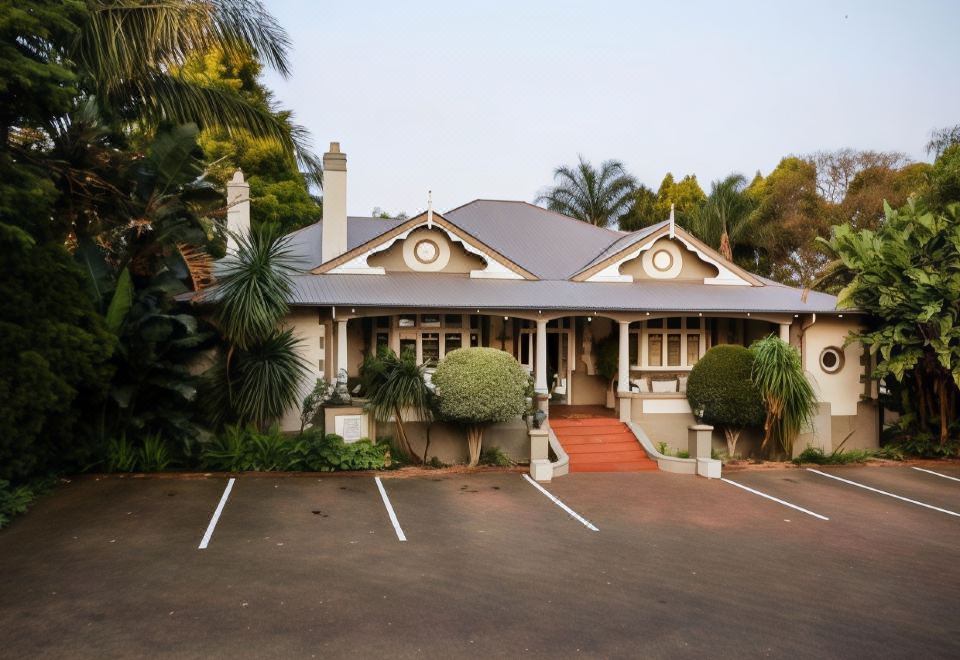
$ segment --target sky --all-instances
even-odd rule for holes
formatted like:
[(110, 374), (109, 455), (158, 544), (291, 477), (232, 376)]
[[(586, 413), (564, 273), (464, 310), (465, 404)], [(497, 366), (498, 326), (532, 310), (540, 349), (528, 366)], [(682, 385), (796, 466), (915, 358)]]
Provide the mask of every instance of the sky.
[(702, 187), (730, 173), (767, 173), (786, 155), (844, 148), (902, 151), (915, 160), (929, 160), (924, 148), (932, 129), (960, 123), (960, 1), (719, 2), (487, 1), (400, 2), (263, 0), (292, 38), (292, 74), (285, 79), (270, 71), (264, 77), (282, 107), (293, 110), (296, 121), (310, 131), (316, 154), (337, 140), (348, 157), (348, 213), (368, 216), (374, 207), (411, 214), (424, 209), (431, 189), (436, 210), (450, 209), (478, 198), (532, 200), (548, 184), (557, 165), (575, 163), (579, 154), (597, 165), (605, 159), (619, 159), (639, 181), (656, 190), (665, 173), (697, 175)]

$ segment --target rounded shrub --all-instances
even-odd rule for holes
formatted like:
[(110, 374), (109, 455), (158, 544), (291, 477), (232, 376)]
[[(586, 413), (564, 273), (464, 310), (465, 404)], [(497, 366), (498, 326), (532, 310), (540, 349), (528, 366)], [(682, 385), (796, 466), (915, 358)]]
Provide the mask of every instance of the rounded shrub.
[(466, 426), (468, 430), (468, 446), (470, 454), (470, 465), (476, 465), (479, 460), (484, 426), (516, 417), (525, 412), (525, 397), (528, 381), (527, 373), (514, 357), (507, 353), (493, 348), (463, 348), (448, 353), (439, 363), (432, 379), (436, 389), (437, 407), (443, 418)]
[(687, 384), (687, 397), (693, 412), (702, 411), (702, 418), (705, 423), (720, 427), (724, 431), (728, 445), (728, 453), (733, 457), (739, 435), (743, 428), (763, 426), (765, 416), (765, 409), (762, 395), (751, 379), (754, 360), (754, 354), (744, 346), (723, 344), (713, 347), (699, 360), (690, 373)]

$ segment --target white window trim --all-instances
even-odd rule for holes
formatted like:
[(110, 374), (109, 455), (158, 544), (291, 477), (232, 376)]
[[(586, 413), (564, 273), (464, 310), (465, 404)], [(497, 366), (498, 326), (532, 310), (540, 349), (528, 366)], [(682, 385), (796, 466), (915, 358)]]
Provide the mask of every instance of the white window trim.
[[(399, 354), (401, 339), (413, 339), (416, 343), (416, 360), (418, 364), (423, 364), (423, 334), (437, 334), (439, 338), (439, 348), (440, 360), (446, 355), (446, 334), (459, 334), (461, 338), (461, 347), (470, 347), (470, 336), (475, 333), (479, 335), (480, 329), (470, 327), (471, 315), (467, 314), (459, 314), (461, 321), (460, 327), (447, 326), (445, 317), (450, 314), (445, 312), (426, 314), (439, 316), (441, 322), (437, 324), (424, 325), (421, 320), (424, 313), (418, 312), (411, 312), (392, 316), (390, 326), (390, 340), (389, 344), (394, 351)], [(399, 318), (403, 315), (412, 315), (416, 317), (415, 326), (399, 327)], [(386, 332), (385, 328), (374, 328), (374, 334)]]
[[(667, 329), (667, 317), (662, 318), (664, 328), (648, 328), (649, 321), (640, 321), (640, 328), (630, 330), (638, 344), (637, 354), (641, 363), (631, 365), (631, 370), (649, 372), (664, 372), (691, 371), (694, 365), (687, 365), (687, 336), (696, 335), (700, 337), (698, 358), (702, 359), (705, 353), (709, 348), (708, 343), (711, 335), (707, 332), (707, 319), (699, 317), (700, 329), (690, 329), (686, 327), (688, 318), (699, 318), (688, 316), (681, 316), (683, 328)], [(679, 334), (681, 338), (680, 356), (682, 364), (675, 366), (667, 366), (667, 335)], [(647, 339), (649, 335), (662, 335), (661, 348), (661, 366), (650, 366), (648, 356), (648, 343)]]

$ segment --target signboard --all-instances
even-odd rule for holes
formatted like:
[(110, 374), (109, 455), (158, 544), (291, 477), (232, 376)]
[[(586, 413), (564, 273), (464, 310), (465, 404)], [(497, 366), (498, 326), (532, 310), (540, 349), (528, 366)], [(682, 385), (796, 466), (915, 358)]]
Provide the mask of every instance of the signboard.
[(363, 415), (339, 415), (335, 417), (335, 433), (343, 438), (345, 442), (354, 442), (364, 437), (364, 432)]

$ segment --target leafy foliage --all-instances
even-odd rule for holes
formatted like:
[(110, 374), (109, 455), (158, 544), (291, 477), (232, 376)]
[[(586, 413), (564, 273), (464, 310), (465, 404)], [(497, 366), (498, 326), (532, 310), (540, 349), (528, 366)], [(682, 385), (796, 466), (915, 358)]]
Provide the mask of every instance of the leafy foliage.
[(867, 230), (855, 231), (847, 224), (836, 227), (830, 240), (823, 242), (852, 275), (852, 281), (840, 294), (838, 304), (842, 307), (855, 307), (870, 313), (880, 320), (877, 327), (853, 334), (851, 340), (861, 341), (878, 359), (874, 375), (878, 378), (892, 377), (899, 381), (912, 379), (913, 411), (908, 420), (914, 424), (913, 432), (927, 432), (931, 423), (939, 422), (940, 444), (945, 445), (950, 438), (951, 427), (956, 421), (956, 404), (960, 379), (960, 204), (949, 205), (944, 212), (930, 212), (912, 202), (899, 210), (887, 209), (886, 221), (877, 232)]
[(839, 447), (828, 454), (822, 448), (816, 447), (807, 447), (792, 461), (798, 465), (805, 463), (809, 463), (823, 465), (841, 465), (855, 463), (864, 463), (869, 461), (875, 457), (875, 453), (867, 449), (858, 449), (844, 450)]
[(729, 457), (735, 457), (736, 443), (743, 428), (763, 426), (765, 416), (764, 399), (752, 380), (754, 357), (750, 350), (742, 346), (721, 344), (708, 350), (692, 369), (687, 382), (687, 398), (693, 411), (702, 411), (703, 422), (722, 428), (727, 440)]
[(722, 180), (713, 182), (710, 194), (689, 220), (691, 231), (721, 253), (728, 260), (734, 260), (735, 247), (756, 241), (757, 228), (750, 221), (755, 202), (746, 192), (746, 178), (739, 174), (732, 174)]
[(368, 400), (368, 405), (377, 420), (384, 422), (394, 418), (399, 446), (402, 451), (422, 463), (427, 456), (420, 457), (415, 453), (408, 439), (404, 425), (403, 411), (410, 411), (421, 421), (432, 422), (434, 406), (433, 394), (426, 384), (424, 376), (428, 364), (417, 365), (415, 355), (409, 351), (397, 356), (389, 347), (381, 347), (375, 355), (368, 356), (361, 367), (361, 377)]
[(7, 480), (0, 479), (0, 529), (8, 525), (13, 517), (25, 513), (37, 494), (37, 490), (29, 484), (13, 485)]
[(267, 471), (284, 470), (325, 471), (382, 469), (386, 464), (388, 453), (388, 444), (375, 444), (366, 438), (353, 443), (345, 443), (342, 437), (334, 434), (325, 435), (316, 430), (310, 429), (296, 438), (284, 436), (275, 425), (263, 434), (254, 427), (227, 426), (222, 434), (207, 446), (202, 453), (202, 463), (209, 469), (234, 472), (243, 471)]
[(772, 440), (779, 444), (788, 457), (793, 454), (793, 443), (796, 437), (812, 420), (816, 410), (816, 396), (810, 383), (803, 372), (800, 355), (796, 348), (772, 335), (753, 343), (750, 349), (754, 356), (751, 379), (763, 397), (766, 406), (765, 433), (761, 447), (766, 448)]
[(480, 458), (483, 430), (486, 425), (520, 416), (524, 411), (528, 378), (526, 372), (510, 354), (491, 348), (463, 348), (449, 352), (439, 364), (433, 377), (438, 399), (437, 406), (444, 419), (468, 426), (468, 446), (470, 450), (470, 466), (476, 465)]
[(605, 227), (616, 224), (621, 216), (627, 213), (631, 206), (633, 193), (636, 183), (633, 177), (627, 173), (622, 163), (614, 160), (603, 161), (598, 170), (581, 156), (576, 167), (560, 166), (554, 172), (555, 185), (538, 196), (537, 203), (545, 203), (548, 209), (600, 227)]

